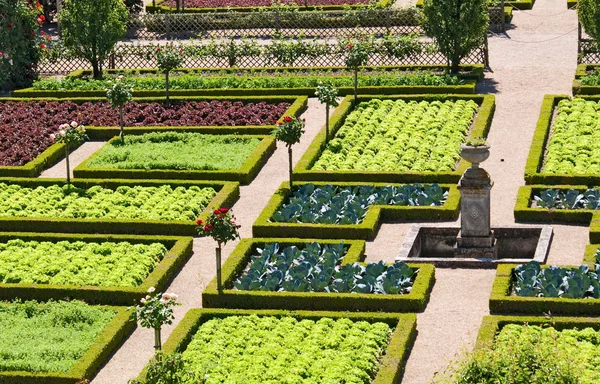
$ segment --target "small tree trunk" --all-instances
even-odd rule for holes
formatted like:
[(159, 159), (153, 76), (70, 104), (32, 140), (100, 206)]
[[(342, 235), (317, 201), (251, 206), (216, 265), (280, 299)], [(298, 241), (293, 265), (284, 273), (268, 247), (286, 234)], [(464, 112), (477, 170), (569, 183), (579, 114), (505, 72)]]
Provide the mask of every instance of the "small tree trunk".
[(71, 184), (70, 183), (70, 172), (69, 153), (69, 145), (67, 144), (65, 144), (66, 162), (66, 175), (67, 185)]
[(161, 328), (159, 327), (154, 329), (155, 341), (154, 349), (157, 351), (160, 351), (162, 346), (161, 339)]
[(169, 107), (169, 71), (165, 72), (166, 86), (166, 106)]
[(330, 105), (326, 104), (326, 135), (325, 142), (328, 142), (329, 138), (329, 106)]
[(292, 174), (292, 149), (291, 145), (288, 145), (289, 166), (290, 191), (292, 191), (293, 187)]
[(215, 249), (216, 253), (216, 260), (217, 274), (216, 272), (217, 278), (217, 288), (219, 293), (223, 292), (222, 291), (222, 286), (221, 265), (221, 245), (222, 244), (218, 243), (218, 247)]
[(357, 80), (358, 70), (357, 68), (354, 72), (354, 106), (356, 106), (357, 100), (357, 86), (358, 88)]
[(97, 60), (94, 60), (93, 62), (92, 60), (93, 77), (95, 80), (99, 80), (102, 79), (102, 74), (99, 63)]
[(123, 105), (119, 106), (119, 115), (120, 133), (120, 140), (123, 144), (124, 142), (124, 131), (123, 112)]
[(453, 56), (451, 62), (451, 73), (454, 74), (458, 74), (459, 70), (460, 61), (460, 57), (458, 56)]

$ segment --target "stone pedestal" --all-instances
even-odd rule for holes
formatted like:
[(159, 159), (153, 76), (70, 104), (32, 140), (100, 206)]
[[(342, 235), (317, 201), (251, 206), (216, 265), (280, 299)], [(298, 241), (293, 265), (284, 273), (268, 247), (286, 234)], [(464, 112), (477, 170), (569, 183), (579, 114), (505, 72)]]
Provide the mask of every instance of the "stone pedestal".
[(461, 196), (461, 230), (457, 238), (455, 253), (456, 257), (496, 258), (494, 233), (491, 229), (490, 208), (490, 195), (492, 184), (489, 174), (483, 169), (479, 168), (478, 163), (473, 163), (472, 167), (468, 169), (463, 175), (460, 180), (458, 186)]

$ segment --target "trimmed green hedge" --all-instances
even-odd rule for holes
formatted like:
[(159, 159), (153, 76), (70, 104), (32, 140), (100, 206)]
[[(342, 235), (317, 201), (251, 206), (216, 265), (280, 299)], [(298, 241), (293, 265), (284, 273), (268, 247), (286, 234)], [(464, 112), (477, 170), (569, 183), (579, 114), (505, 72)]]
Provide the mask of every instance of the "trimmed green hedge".
[[(588, 75), (588, 71), (596, 71), (600, 69), (600, 65), (596, 64), (578, 64), (575, 75), (575, 80), (573, 81), (572, 90), (573, 95), (596, 95), (600, 94), (600, 85), (593, 86), (591, 85), (585, 85), (585, 86), (581, 84), (581, 78)], [(573, 1), (568, 1), (569, 7), (577, 5), (577, 0)]]
[[(260, 10), (267, 11), (276, 9), (274, 7), (266, 6), (249, 6), (247, 7), (224, 7), (202, 8), (189, 8), (185, 7), (184, 13), (213, 13), (230, 11), (237, 12), (255, 12)], [(166, 0), (156, 0), (156, 7), (151, 4), (146, 5), (146, 13), (178, 13), (177, 9), (167, 6), (162, 5)], [(303, 12), (308, 12), (316, 10), (331, 11), (340, 11), (344, 10), (349, 6), (341, 5), (326, 5), (324, 6), (301, 6), (300, 9)], [(377, 5), (381, 7), (387, 7), (392, 4), (392, 0), (378, 0)], [(365, 7), (362, 5), (351, 5), (348, 7), (356, 9), (360, 7)]]
[(0, 283), (0, 300), (9, 300), (17, 298), (24, 300), (34, 300), (43, 301), (51, 299), (75, 299), (94, 304), (121, 305), (133, 305), (140, 299), (146, 295), (148, 288), (154, 287), (159, 291), (165, 289), (192, 254), (192, 237), (142, 236), (110, 235), (60, 234), (2, 232), (0, 236), (0, 242), (6, 242), (10, 240), (19, 239), (26, 241), (48, 241), (52, 242), (63, 241), (106, 242), (128, 242), (134, 244), (140, 244), (161, 243), (169, 249), (164, 257), (139, 287), (109, 287), (64, 285)]
[[(362, 223), (346, 225), (336, 224), (281, 223), (268, 221), (287, 199), (290, 193), (288, 185), (285, 181), (275, 193), (254, 223), (252, 229), (254, 237), (305, 238), (336, 239), (357, 239), (370, 240), (375, 238), (380, 225), (381, 221), (436, 221), (445, 220), (452, 221), (459, 217), (460, 195), (455, 185), (441, 185), (444, 189), (449, 190), (448, 198), (443, 206), (374, 206), (370, 207)], [(333, 184), (341, 186), (354, 186), (367, 185), (383, 187), (390, 184), (388, 183), (334, 182)], [(313, 182), (318, 186), (332, 184), (327, 182)], [(308, 184), (308, 182), (300, 182), (293, 185), (301, 185)]]
[(115, 318), (110, 322), (89, 349), (73, 366), (67, 373), (33, 373), (22, 371), (4, 371), (0, 372), (0, 383), (7, 384), (74, 384), (78, 383), (83, 379), (92, 379), (95, 375), (122, 343), (133, 331), (136, 327), (136, 323), (134, 319), (134, 312), (123, 307), (105, 307), (108, 309), (117, 311)]
[[(128, 220), (109, 219), (39, 218), (11, 217), (0, 216), (0, 226), (4, 232), (32, 232), (73, 233), (125, 234), (162, 235), (191, 236), (196, 235), (196, 223), (191, 221)], [(119, 186), (155, 186), (170, 185), (174, 187), (183, 186), (212, 187), (218, 192), (200, 215), (199, 219), (205, 220), (210, 212), (220, 207), (230, 207), (239, 199), (239, 182), (200, 181), (168, 180), (123, 180), (75, 179), (71, 182), (75, 187), (84, 188), (89, 188), (95, 185), (113, 189)], [(30, 187), (47, 186), (64, 183), (65, 179), (49, 179), (1, 178), (0, 182)]]
[[(355, 321), (383, 322), (394, 328), (388, 345), (381, 358), (381, 364), (372, 384), (392, 384), (400, 382), (404, 371), (406, 361), (416, 336), (416, 314), (410, 314), (326, 312), (322, 311), (292, 311), (270, 310), (244, 310), (222, 309), (190, 309), (185, 316), (173, 331), (163, 347), (163, 352), (167, 354), (185, 351), (193, 337), (203, 323), (213, 318), (224, 318), (230, 316), (256, 315), (261, 316), (275, 316), (279, 317), (290, 316), (300, 319), (308, 319), (315, 320), (325, 317), (334, 319), (345, 318)], [(144, 380), (146, 373), (145, 368), (137, 379)]]
[[(233, 170), (176, 170), (152, 169), (148, 170), (142, 169), (113, 169), (91, 168), (87, 166), (88, 162), (100, 153), (97, 152), (82, 163), (73, 170), (73, 174), (75, 178), (132, 179), (168, 179), (172, 180), (176, 179), (191, 180), (212, 180), (235, 181), (245, 184), (249, 184), (257, 176), (261, 169), (276, 149), (276, 141), (274, 136), (242, 136), (249, 139), (255, 138), (261, 141), (240, 168)], [(112, 142), (120, 140), (118, 136), (111, 139), (107, 145), (111, 145)]]
[(567, 223), (574, 223), (589, 224), (597, 210), (583, 209), (571, 210), (573, 209), (557, 209), (551, 210), (544, 208), (532, 208), (531, 204), (534, 194), (546, 189), (562, 189), (566, 190), (571, 189), (586, 190), (588, 187), (584, 185), (528, 185), (520, 187), (517, 198), (514, 214), (515, 220), (521, 222), (534, 222)]
[[(489, 302), (490, 312), (494, 313), (511, 314), (533, 314), (542, 315), (545, 313), (550, 313), (560, 315), (575, 315), (600, 316), (600, 299), (580, 299), (537, 297), (522, 297), (511, 294), (512, 271), (518, 264), (506, 264), (498, 266)], [(599, 247), (596, 244), (593, 253)], [(544, 266), (541, 268), (546, 268), (549, 266)]]
[[(212, 134), (221, 133), (241, 134), (270, 135), (276, 125), (271, 124), (269, 125), (255, 126), (251, 125), (243, 126), (176, 126), (172, 127), (166, 126), (147, 126), (125, 127), (126, 134), (141, 134), (160, 131), (180, 131)], [(173, 101), (203, 101), (220, 100), (250, 102), (265, 102), (272, 103), (287, 102), (291, 104), (284, 114), (278, 120), (282, 120), (285, 115), (296, 116), (300, 116), (307, 106), (308, 98), (305, 96), (247, 96), (239, 97), (217, 96), (214, 97), (208, 96), (179, 97), (175, 96), (169, 98)], [(55, 95), (51, 97), (37, 98), (33, 97), (19, 98), (14, 97), (6, 98), (1, 98), (0, 102), (11, 101), (33, 101), (37, 102), (42, 100), (51, 101), (70, 101), (75, 103), (96, 102), (106, 102), (106, 97), (68, 97), (62, 98)], [(108, 127), (86, 126), (87, 133), (91, 140), (108, 140), (119, 134), (119, 127)], [(164, 102), (164, 98), (158, 97), (137, 97), (132, 100), (139, 102)]]
[[(579, 184), (593, 186), (600, 185), (600, 175), (568, 174), (545, 174), (541, 172), (544, 162), (544, 158), (548, 141), (550, 138), (550, 134), (555, 108), (561, 100), (569, 99), (568, 95), (545, 95), (542, 105), (540, 115), (534, 135), (527, 161), (525, 171), (525, 180), (527, 184), (565, 184), (570, 185)], [(599, 101), (598, 97), (586, 96), (585, 99)]]
[(31, 178), (38, 177), (43, 170), (56, 164), (64, 155), (64, 145), (60, 143), (56, 143), (52, 145), (31, 161), (21, 166), (0, 166), (0, 177), (22, 177)]
[[(532, 9), (535, 0), (517, 0), (513, 1), (505, 1), (504, 3), (505, 5), (504, 10), (506, 21), (508, 22), (512, 19), (513, 13), (513, 8), (519, 10), (525, 10)], [(415, 7), (422, 8), (424, 0), (417, 0)]]
[[(408, 264), (412, 267), (418, 267), (419, 271), (409, 294), (397, 295), (341, 293), (244, 291), (233, 289), (233, 283), (246, 268), (254, 251), (268, 243), (279, 243), (286, 246), (315, 242), (322, 244), (336, 244), (340, 241), (330, 240), (304, 239), (255, 238), (242, 240), (229, 256), (222, 269), (224, 290), (219, 294), (215, 277), (202, 293), (202, 303), (205, 308), (211, 307), (257, 309), (321, 310), (350, 311), (420, 312), (425, 309), (435, 278), (435, 266), (428, 264)], [(361, 240), (343, 240), (344, 244), (349, 246), (346, 254), (343, 259), (342, 264), (350, 264), (364, 260), (365, 242)]]
[(596, 318), (576, 317), (552, 317), (550, 318), (542, 316), (485, 316), (482, 321), (479, 331), (475, 348), (477, 350), (492, 347), (495, 337), (506, 324), (518, 324), (522, 325), (526, 323), (530, 325), (539, 325), (537, 326), (550, 325), (559, 331), (565, 329), (576, 328), (581, 329), (590, 327), (596, 330), (600, 330), (600, 319)]
[[(327, 145), (325, 138), (326, 130), (325, 125), (315, 138), (296, 165), (293, 172), (296, 180), (343, 181), (361, 181), (406, 183), (411, 182), (434, 183), (457, 183), (465, 170), (469, 167), (469, 163), (461, 159), (455, 171), (447, 172), (381, 172), (352, 170), (348, 171), (314, 171), (310, 169), (319, 158)], [(413, 95), (390, 96), (378, 95), (360, 95), (357, 101), (358, 103), (374, 99), (429, 101), (442, 100), (472, 100), (479, 104), (479, 109), (475, 117), (469, 137), (481, 136), (486, 138), (492, 122), (492, 118), (495, 110), (495, 97), (491, 95)], [(347, 95), (329, 118), (330, 137), (334, 137), (337, 132), (344, 124), (345, 120), (353, 108), (353, 97)]]
[(592, 267), (594, 266), (596, 262), (595, 258), (596, 252), (600, 248), (600, 244), (588, 244), (586, 247), (583, 260), (583, 264), (586, 264)]

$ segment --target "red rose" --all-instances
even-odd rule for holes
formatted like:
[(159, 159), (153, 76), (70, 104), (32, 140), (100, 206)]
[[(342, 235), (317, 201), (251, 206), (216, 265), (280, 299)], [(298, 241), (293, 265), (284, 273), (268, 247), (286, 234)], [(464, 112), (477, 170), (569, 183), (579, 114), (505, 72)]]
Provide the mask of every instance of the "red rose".
[(206, 232), (210, 231), (210, 229), (208, 225), (204, 227), (204, 231)]
[(352, 44), (351, 46), (350, 44), (346, 46), (346, 50), (348, 50), (352, 48)]
[(214, 214), (216, 215), (220, 214), (220, 210), (216, 209), (215, 211), (214, 209)]
[(202, 226), (203, 225), (203, 221), (199, 219), (198, 219), (196, 223), (198, 226)]
[(219, 209), (220, 213), (227, 213), (229, 211), (228, 208), (221, 208)]
[(285, 122), (291, 122), (292, 120), (293, 119), (289, 116), (285, 116), (284, 119)]
[(46, 48), (45, 44), (41, 43), (43, 44), (40, 44), (40, 48), (45, 49)]
[(11, 23), (12, 24), (8, 24), (8, 28), (11, 29), (13, 28), (13, 24)]
[(45, 21), (45, 16), (44, 15), (40, 15), (39, 18), (43, 21)]

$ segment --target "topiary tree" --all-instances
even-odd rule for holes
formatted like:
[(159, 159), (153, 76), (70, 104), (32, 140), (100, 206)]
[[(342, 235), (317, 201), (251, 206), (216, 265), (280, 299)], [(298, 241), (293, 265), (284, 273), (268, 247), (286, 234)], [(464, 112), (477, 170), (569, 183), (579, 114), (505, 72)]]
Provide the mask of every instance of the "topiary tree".
[(50, 138), (55, 142), (65, 144), (66, 173), (67, 186), (70, 184), (70, 164), (69, 159), (70, 153), (70, 149), (82, 143), (87, 139), (86, 131), (84, 126), (73, 121), (69, 124), (63, 124), (59, 126), (59, 131), (54, 134), (50, 134)]
[(315, 94), (321, 104), (325, 104), (326, 112), (326, 136), (325, 141), (327, 142), (329, 139), (329, 111), (330, 107), (337, 107), (339, 104), (337, 100), (338, 94), (338, 90), (330, 84), (323, 84), (323, 82), (320, 82), (316, 89)]
[(121, 75), (111, 84), (111, 88), (107, 89), (107, 99), (111, 104), (113, 108), (119, 108), (119, 118), (120, 134), (119, 136), (122, 143), (124, 143), (124, 133), (123, 110), (124, 105), (132, 100), (132, 90), (131, 85), (127, 83), (123, 80), (123, 76)]
[(289, 116), (284, 116), (283, 121), (279, 121), (276, 128), (273, 133), (277, 140), (280, 141), (285, 142), (288, 149), (289, 165), (290, 192), (293, 188), (292, 171), (292, 146), (295, 144), (300, 142), (301, 137), (304, 132), (305, 123), (304, 119), (301, 120), (295, 117)]
[(475, 48), (481, 45), (484, 37), (488, 30), (489, 26), (488, 0), (424, 0), (423, 9), (424, 18), (423, 27), (426, 33), (434, 38), (439, 48), (450, 64), (450, 73), (458, 73), (461, 60)]
[(357, 99), (358, 77), (358, 72), (361, 67), (367, 65), (370, 56), (373, 51), (373, 42), (362, 37), (359, 37), (342, 40), (341, 42), (343, 54), (345, 52), (345, 67), (353, 72), (354, 98), (354, 103), (356, 106)]
[(577, 4), (577, 12), (581, 23), (586, 33), (595, 40), (596, 44), (600, 41), (600, 2), (596, 0), (580, 0)]
[(166, 105), (169, 106), (169, 74), (172, 70), (182, 66), (184, 61), (183, 54), (183, 50), (174, 46), (173, 44), (169, 45), (168, 41), (162, 48), (160, 45), (156, 48), (156, 55), (157, 65), (160, 71), (165, 74), (166, 96)]
[(46, 50), (45, 41), (39, 30), (39, 25), (43, 23), (45, 19), (40, 5), (36, 2), (24, 0), (0, 0), (0, 87), (15, 88), (31, 86), (33, 80), (37, 78), (36, 65)]
[(101, 79), (103, 63), (118, 41), (125, 36), (128, 13), (127, 8), (122, 0), (65, 0), (59, 16), (65, 46), (73, 52), (76, 56), (89, 61), (92, 66), (94, 79)]
[(163, 325), (171, 325), (174, 319), (174, 314), (173, 307), (181, 305), (178, 301), (178, 296), (173, 293), (155, 293), (155, 288), (151, 286), (148, 290), (148, 295), (140, 300), (140, 303), (135, 308), (135, 319), (143, 328), (153, 328), (155, 335), (155, 350), (158, 351), (162, 349), (161, 334), (161, 329)]

